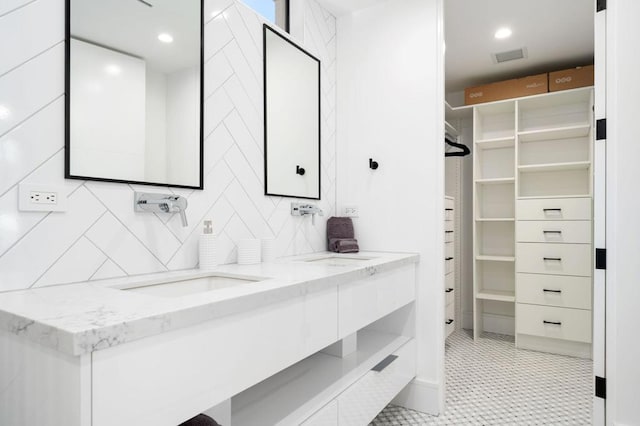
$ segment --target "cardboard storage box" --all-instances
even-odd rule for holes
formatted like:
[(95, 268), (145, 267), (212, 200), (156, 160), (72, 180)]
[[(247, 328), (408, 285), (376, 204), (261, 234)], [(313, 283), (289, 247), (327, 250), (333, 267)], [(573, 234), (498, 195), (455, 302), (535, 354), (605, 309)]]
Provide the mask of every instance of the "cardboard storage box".
[(465, 104), (469, 105), (514, 98), (539, 94), (548, 92), (548, 73), (542, 74), (499, 82), (465, 89)]
[(549, 73), (549, 91), (552, 92), (571, 89), (588, 86), (592, 86), (594, 83), (594, 68), (593, 64), (588, 66), (580, 67), (559, 71)]

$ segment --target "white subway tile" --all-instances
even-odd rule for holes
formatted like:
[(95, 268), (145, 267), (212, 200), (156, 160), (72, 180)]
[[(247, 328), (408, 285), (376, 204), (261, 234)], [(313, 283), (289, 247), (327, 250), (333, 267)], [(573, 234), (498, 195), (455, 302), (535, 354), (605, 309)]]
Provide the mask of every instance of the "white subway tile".
[(107, 259), (105, 255), (88, 240), (82, 236), (34, 285), (34, 287), (39, 287), (57, 284), (86, 281), (96, 272)]
[(82, 186), (69, 199), (69, 211), (62, 213), (51, 213), (36, 226), (21, 240), (0, 258), (0, 286), (3, 290), (28, 288), (78, 239), (102, 214), (106, 209)]
[(4, 41), (0, 45), (0, 75), (20, 65), (59, 42), (63, 41), (65, 37), (64, 26), (65, 21), (64, 6), (64, 0), (46, 0), (33, 2), (5, 16), (0, 18), (0, 40)]
[(162, 263), (150, 253), (140, 241), (123, 225), (110, 213), (108, 212), (84, 235), (99, 248), (128, 274), (140, 274), (164, 271), (167, 270)]
[(0, 136), (4, 135), (9, 130), (64, 93), (64, 43), (61, 43), (52, 48), (8, 73), (0, 77), (0, 104), (7, 118), (0, 120)]
[(91, 278), (91, 280), (95, 280), (113, 278), (119, 277), (126, 276), (126, 273), (117, 265), (111, 260), (107, 259), (104, 263), (95, 273)]

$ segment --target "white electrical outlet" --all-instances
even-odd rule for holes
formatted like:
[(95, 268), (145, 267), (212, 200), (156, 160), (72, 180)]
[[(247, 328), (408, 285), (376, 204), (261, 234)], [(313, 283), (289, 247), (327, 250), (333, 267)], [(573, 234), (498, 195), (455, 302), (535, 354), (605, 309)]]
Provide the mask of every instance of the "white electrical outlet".
[(345, 206), (344, 209), (344, 213), (346, 217), (357, 218), (359, 217), (359, 208), (360, 207), (351, 205), (352, 206)]
[(66, 187), (59, 185), (35, 184), (19, 184), (19, 211), (67, 211), (67, 206)]

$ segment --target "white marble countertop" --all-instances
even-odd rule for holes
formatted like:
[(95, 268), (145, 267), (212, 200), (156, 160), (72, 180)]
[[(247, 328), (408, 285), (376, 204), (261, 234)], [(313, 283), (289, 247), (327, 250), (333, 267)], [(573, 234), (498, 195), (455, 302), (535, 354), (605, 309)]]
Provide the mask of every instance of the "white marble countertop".
[[(62, 285), (11, 292), (0, 293), (0, 328), (14, 334), (71, 355), (77, 356), (179, 328), (193, 325), (227, 315), (248, 310), (331, 286), (362, 278), (419, 261), (418, 254), (374, 252), (361, 252), (357, 254), (339, 255), (332, 253), (319, 253), (279, 259), (275, 262), (252, 265), (223, 265), (212, 271), (191, 270)], [(228, 274), (232, 276), (261, 277), (262, 281), (245, 283), (231, 287), (177, 297), (164, 297), (123, 290), (119, 288), (203, 277), (212, 274)], [(306, 260), (330, 256), (371, 258), (348, 265), (334, 265)]]

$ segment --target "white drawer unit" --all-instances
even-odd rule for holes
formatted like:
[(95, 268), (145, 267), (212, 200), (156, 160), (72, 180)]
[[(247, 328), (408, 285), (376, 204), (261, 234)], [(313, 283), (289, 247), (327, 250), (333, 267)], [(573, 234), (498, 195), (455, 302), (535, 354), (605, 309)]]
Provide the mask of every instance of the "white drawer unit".
[(347, 389), (338, 397), (339, 426), (360, 426), (369, 424), (388, 403), (396, 395), (415, 377), (416, 367), (416, 343), (412, 340), (384, 360)]
[(516, 232), (518, 242), (558, 243), (569, 243), (590, 244), (592, 240), (592, 225), (591, 221), (518, 221)]
[(444, 289), (445, 295), (445, 316), (444, 320), (445, 328), (445, 336), (449, 336), (455, 328), (455, 302), (456, 296), (455, 251), (455, 212), (454, 207), (455, 203), (455, 199), (451, 197), (445, 197), (445, 243), (444, 247), (445, 261), (445, 285)]
[(591, 311), (587, 310), (531, 305), (528, 304), (516, 303), (516, 314), (517, 318), (516, 327), (516, 332), (522, 334), (587, 343), (591, 343), (592, 336), (591, 315)]
[(530, 304), (551, 306), (573, 308), (589, 310), (592, 308), (592, 294), (591, 277), (585, 277), (535, 274), (528, 274), (518, 273), (516, 279), (516, 286), (517, 302)]
[(455, 294), (455, 275), (453, 273), (445, 275), (445, 305), (448, 305), (454, 302)]
[(339, 338), (352, 334), (359, 329), (415, 300), (415, 266), (412, 264), (389, 271), (373, 275), (368, 278), (340, 285), (338, 289), (338, 313), (339, 321), (338, 326)]
[(452, 242), (447, 242), (449, 243), (445, 243), (445, 257), (454, 257), (454, 243)]
[(591, 277), (592, 265), (591, 259), (592, 255), (591, 245), (587, 244), (568, 244), (546, 243), (517, 243), (517, 257), (516, 272), (543, 274), (562, 275), (569, 275)]
[(334, 400), (319, 410), (311, 416), (300, 425), (304, 426), (334, 426), (338, 425), (338, 404), (337, 400)]
[(585, 220), (590, 221), (592, 218), (592, 202), (591, 198), (542, 198), (538, 199), (517, 200), (517, 208), (518, 220)]

